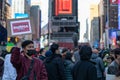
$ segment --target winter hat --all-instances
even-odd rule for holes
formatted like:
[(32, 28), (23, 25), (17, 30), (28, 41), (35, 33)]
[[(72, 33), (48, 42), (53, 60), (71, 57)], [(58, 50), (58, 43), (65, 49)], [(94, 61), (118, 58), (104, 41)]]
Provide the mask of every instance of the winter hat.
[(46, 51), (45, 56), (48, 57), (52, 55), (52, 51), (51, 50), (47, 50), (49, 51)]
[(83, 45), (80, 50), (79, 52), (81, 60), (90, 60), (92, 54), (92, 50), (90, 46), (86, 45)]

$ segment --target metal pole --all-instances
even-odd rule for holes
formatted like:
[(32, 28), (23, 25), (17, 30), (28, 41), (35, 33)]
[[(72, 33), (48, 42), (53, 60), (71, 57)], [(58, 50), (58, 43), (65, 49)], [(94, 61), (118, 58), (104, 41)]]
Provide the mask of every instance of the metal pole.
[(107, 48), (109, 48), (109, 0), (107, 0), (107, 25), (106, 30), (107, 42)]
[(51, 15), (52, 11), (52, 1), (54, 0), (49, 0), (48, 2), (49, 6), (48, 11), (49, 9), (48, 14), (48, 46), (50, 43), (50, 31), (51, 21), (51, 17), (52, 13)]

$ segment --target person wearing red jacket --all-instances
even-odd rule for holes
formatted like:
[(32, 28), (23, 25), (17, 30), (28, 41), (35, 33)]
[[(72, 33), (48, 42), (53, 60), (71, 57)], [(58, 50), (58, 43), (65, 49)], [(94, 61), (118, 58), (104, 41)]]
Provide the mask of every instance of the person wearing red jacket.
[(31, 57), (36, 53), (35, 51), (33, 41), (29, 40), (27, 40), (22, 43), (23, 54), (20, 53), (20, 48), (16, 47), (14, 49), (12, 52), (11, 58), (11, 62), (16, 69), (17, 73), (17, 77), (16, 80), (23, 80), (22, 78), (26, 76), (28, 74), (30, 66), (31, 66), (31, 61), (33, 61), (32, 68), (30, 71), (30, 74), (27, 78), (27, 80), (48, 80), (47, 73), (44, 65), (42, 61), (34, 57)]

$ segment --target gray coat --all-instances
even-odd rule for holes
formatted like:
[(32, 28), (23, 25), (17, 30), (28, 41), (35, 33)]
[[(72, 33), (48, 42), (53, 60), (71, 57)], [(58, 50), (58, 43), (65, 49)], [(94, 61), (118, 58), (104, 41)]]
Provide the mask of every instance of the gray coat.
[(97, 78), (102, 78), (103, 76), (104, 69), (104, 65), (102, 59), (97, 55), (99, 54), (93, 53), (91, 57), (91, 60), (97, 64), (95, 66), (97, 70)]
[(81, 60), (80, 59), (79, 51), (75, 51), (74, 54), (75, 63), (76, 63)]
[(115, 62), (117, 61), (113, 61), (108, 67), (108, 72), (106, 73), (114, 75), (119, 71), (119, 65)]

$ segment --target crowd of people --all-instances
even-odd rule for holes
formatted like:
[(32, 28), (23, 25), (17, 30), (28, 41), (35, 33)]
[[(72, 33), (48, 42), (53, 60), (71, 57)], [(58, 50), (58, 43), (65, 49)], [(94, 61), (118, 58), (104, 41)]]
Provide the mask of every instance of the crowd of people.
[(13, 46), (9, 49), (9, 52), (6, 48), (6, 52), (7, 54), (3, 57), (2, 55), (6, 53), (2, 53), (0, 57), (0, 80), (120, 80), (120, 48), (116, 48), (111, 50), (100, 49), (92, 47), (89, 45), (80, 45), (72, 50), (71, 50), (67, 48), (63, 48), (61, 49), (57, 43), (52, 43), (54, 44), (50, 45), (49, 49), (43, 48), (41, 48), (39, 52), (35, 50), (33, 41), (29, 40), (24, 40), (26, 41), (22, 42), (21, 47)]

